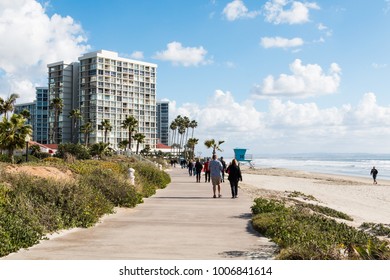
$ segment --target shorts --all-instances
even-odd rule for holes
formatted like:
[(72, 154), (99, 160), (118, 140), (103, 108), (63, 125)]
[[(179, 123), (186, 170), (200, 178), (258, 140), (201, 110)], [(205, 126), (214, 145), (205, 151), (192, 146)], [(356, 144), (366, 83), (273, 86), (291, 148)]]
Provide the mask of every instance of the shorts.
[(221, 182), (221, 177), (219, 176), (217, 177), (212, 177), (211, 180), (213, 186), (219, 185)]

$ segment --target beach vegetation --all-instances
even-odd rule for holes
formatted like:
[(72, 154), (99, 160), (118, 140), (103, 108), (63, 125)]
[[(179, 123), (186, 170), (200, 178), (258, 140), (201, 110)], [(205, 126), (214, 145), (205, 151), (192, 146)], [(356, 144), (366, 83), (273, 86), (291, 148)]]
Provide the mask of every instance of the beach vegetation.
[(373, 254), (369, 255), (378, 259), (390, 259), (390, 249), (389, 244), (380, 240), (374, 236), (352, 227), (312, 210), (308, 207), (303, 207), (302, 204), (296, 204), (289, 206), (282, 201), (257, 198), (254, 202), (252, 209), (253, 216), (252, 223), (255, 229), (266, 237), (268, 237), (279, 246), (280, 250), (276, 258), (281, 259), (294, 260), (292, 259), (308, 260), (365, 259), (362, 252), (380, 252), (377, 254)]
[(301, 198), (305, 200), (318, 201), (313, 195), (307, 195), (301, 192), (297, 191), (294, 191), (289, 194), (288, 193), (288, 197), (293, 198)]
[(364, 222), (360, 227), (360, 228), (373, 234), (377, 236), (379, 236), (390, 237), (390, 225), (385, 225), (381, 223), (377, 224), (378, 223), (370, 223)]
[[(5, 162), (0, 164), (0, 257), (19, 250), (21, 248), (28, 248), (37, 243), (48, 234), (64, 229), (93, 226), (103, 215), (113, 213), (116, 207), (133, 207), (142, 202), (143, 197), (153, 195), (157, 189), (165, 187), (170, 181), (170, 176), (151, 163), (139, 162), (131, 158), (103, 160), (78, 160), (66, 161), (62, 159), (51, 157), (39, 162), (23, 164), (24, 167), (33, 167), (37, 175), (18, 172), (12, 173), (6, 171), (8, 166)], [(68, 178), (59, 180), (50, 176), (40, 177), (41, 173), (39, 169), (47, 171), (47, 167), (56, 168)], [(135, 186), (128, 180), (128, 171), (130, 167), (135, 169), (136, 177)]]
[(347, 220), (349, 221), (353, 221), (353, 218), (348, 215), (344, 213), (328, 207), (324, 206), (306, 203), (304, 204), (299, 204), (298, 203), (299, 207), (308, 208), (315, 212), (323, 214), (330, 217)]

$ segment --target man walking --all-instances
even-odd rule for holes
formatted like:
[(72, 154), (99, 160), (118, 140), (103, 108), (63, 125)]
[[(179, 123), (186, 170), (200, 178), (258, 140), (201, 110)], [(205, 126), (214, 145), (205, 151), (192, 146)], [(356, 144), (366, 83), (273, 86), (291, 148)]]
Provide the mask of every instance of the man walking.
[(216, 198), (216, 188), (218, 185), (218, 197), (221, 197), (221, 186), (220, 188), (221, 180), (221, 176), (223, 169), (223, 167), (220, 161), (218, 159), (217, 161), (217, 156), (215, 153), (212, 158), (213, 159), (209, 164), (210, 175), (213, 188), (213, 198)]
[(375, 165), (372, 169), (370, 174), (372, 175), (374, 183), (373, 181), (373, 184), (377, 184), (376, 178), (378, 173), (378, 171), (375, 167)]

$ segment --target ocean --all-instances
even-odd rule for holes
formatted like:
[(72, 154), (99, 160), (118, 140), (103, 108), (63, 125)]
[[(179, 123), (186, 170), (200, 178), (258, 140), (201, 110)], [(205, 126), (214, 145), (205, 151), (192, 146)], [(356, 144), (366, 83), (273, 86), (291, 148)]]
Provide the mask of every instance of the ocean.
[(390, 180), (390, 154), (289, 154), (285, 155), (253, 155), (253, 164), (257, 167), (267, 167), (286, 168), (303, 171), (323, 173), (355, 176), (371, 178), (370, 171), (374, 165), (379, 172), (378, 175), (378, 180), (383, 179)]

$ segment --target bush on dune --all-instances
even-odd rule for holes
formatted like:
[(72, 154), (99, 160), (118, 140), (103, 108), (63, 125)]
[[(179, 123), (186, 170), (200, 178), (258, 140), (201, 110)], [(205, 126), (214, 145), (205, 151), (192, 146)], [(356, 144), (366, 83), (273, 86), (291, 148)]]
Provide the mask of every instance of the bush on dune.
[[(115, 206), (134, 207), (138, 203), (142, 202), (142, 197), (152, 195), (156, 189), (165, 187), (170, 181), (169, 175), (149, 164), (129, 162), (115, 162), (90, 160), (67, 163), (60, 159), (48, 158), (42, 165), (55, 166), (65, 172), (72, 171), (74, 179), (63, 181), (45, 178), (38, 178), (30, 175), (18, 173), (12, 174), (7, 173), (0, 169), (0, 257), (23, 248), (29, 247), (39, 242), (45, 234), (59, 230), (76, 227), (88, 227), (93, 225), (105, 214), (112, 213)], [(138, 189), (128, 181), (128, 167), (133, 167), (136, 171)]]
[(252, 222), (255, 229), (262, 234), (272, 239), (279, 246), (280, 250), (277, 259), (296, 259), (305, 260), (314, 259), (318, 260), (339, 259), (390, 259), (390, 248), (388, 243), (380, 240), (376, 237), (343, 223), (339, 223), (335, 220), (326, 216), (322, 213), (313, 212), (312, 207), (303, 207), (303, 204), (287, 207), (280, 201), (257, 198), (252, 208), (253, 217)]

